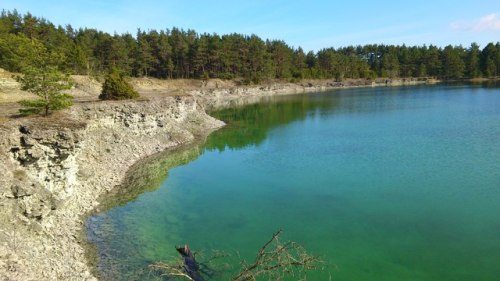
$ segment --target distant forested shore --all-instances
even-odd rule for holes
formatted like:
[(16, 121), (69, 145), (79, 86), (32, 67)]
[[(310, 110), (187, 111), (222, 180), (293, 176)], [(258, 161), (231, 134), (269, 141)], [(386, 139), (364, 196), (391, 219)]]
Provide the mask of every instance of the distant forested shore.
[(226, 35), (210, 34), (176, 28), (161, 30), (137, 31), (135, 36), (129, 33), (121, 34), (111, 34), (91, 28), (74, 29), (71, 25), (57, 26), (45, 19), (28, 14), (2, 10), (0, 17), (0, 67), (13, 72), (21, 72), (27, 67), (56, 66), (59, 70), (73, 74), (100, 75), (116, 68), (128, 76), (176, 79), (180, 78), (201, 79), (215, 78), (226, 79), (243, 79), (249, 83), (256, 83), (268, 79), (286, 79), (290, 80), (311, 79), (335, 79), (339, 81), (348, 78), (360, 78), (373, 79), (379, 77), (400, 78), (421, 77), (432, 77), (440, 79), (485, 78), (499, 77), (500, 73), (500, 42), (492, 42), (483, 47), (473, 43), (467, 47), (449, 45), (443, 48), (432, 45), (415, 46), (379, 45), (350, 46), (338, 48), (328, 47), (315, 52), (306, 52), (300, 47), (293, 47), (281, 40), (264, 40), (255, 35), (230, 34)]

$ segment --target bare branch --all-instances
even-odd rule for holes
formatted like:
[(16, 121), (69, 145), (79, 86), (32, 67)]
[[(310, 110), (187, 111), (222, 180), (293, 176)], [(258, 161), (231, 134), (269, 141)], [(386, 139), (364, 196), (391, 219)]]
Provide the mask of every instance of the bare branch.
[(242, 261), (242, 267), (238, 275), (234, 276), (231, 280), (236, 281), (256, 280), (259, 276), (267, 276), (268, 280), (281, 280), (286, 275), (295, 276), (308, 270), (312, 270), (317, 269), (317, 265), (323, 262), (317, 257), (309, 255), (303, 247), (297, 243), (288, 241), (284, 243), (279, 242), (282, 229), (273, 234), (272, 238), (268, 241), (260, 248), (253, 264), (249, 265)]
[[(283, 230), (277, 230), (272, 236), (258, 251), (253, 263), (249, 264), (244, 261), (240, 262), (241, 269), (238, 274), (231, 278), (232, 281), (250, 281), (259, 279), (276, 280), (283, 280), (286, 276), (290, 276), (297, 280), (306, 280), (306, 271), (317, 270), (323, 262), (318, 257), (308, 254), (304, 247), (297, 243), (292, 241), (280, 242), (280, 236)], [(182, 257), (172, 262), (158, 262), (150, 265), (150, 268), (161, 272), (163, 276), (167, 276), (171, 278), (181, 278), (192, 281), (201, 280), (205, 278), (211, 279), (214, 275), (231, 268), (228, 264), (225, 264), (221, 271), (220, 265), (218, 270), (211, 268), (210, 263), (217, 259), (231, 257), (227, 253), (219, 251), (214, 251), (211, 258), (200, 263), (194, 259), (194, 255), (189, 250), (188, 246), (176, 247)], [(235, 256), (239, 257), (238, 252)]]
[(150, 265), (149, 264), (149, 268), (153, 270), (162, 272), (161, 276), (166, 276), (174, 278), (176, 277), (180, 277), (185, 280), (194, 281), (191, 277), (184, 272), (184, 266), (181, 260), (176, 260), (173, 262), (156, 262)]

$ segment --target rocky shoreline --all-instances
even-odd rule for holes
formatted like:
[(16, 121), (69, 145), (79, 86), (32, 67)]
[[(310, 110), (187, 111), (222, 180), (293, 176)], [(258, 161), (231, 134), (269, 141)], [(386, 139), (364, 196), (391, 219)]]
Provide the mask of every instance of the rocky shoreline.
[(2, 174), (0, 181), (0, 280), (97, 280), (87, 260), (83, 234), (85, 230), (84, 220), (86, 214), (99, 207), (99, 197), (108, 193), (120, 185), (130, 168), (138, 161), (152, 155), (202, 138), (225, 124), (209, 116), (205, 109), (232, 106), (244, 97), (255, 98), (266, 96), (322, 91), (341, 87), (362, 87), (427, 83), (422, 80), (397, 81), (357, 81), (345, 83), (326, 81), (311, 81), (300, 84), (282, 83), (253, 86), (221, 86), (216, 83), (186, 90), (180, 95), (161, 96), (162, 88), (154, 89), (155, 95), (148, 95), (148, 89), (140, 89), (149, 99), (145, 101), (108, 102), (82, 102), (63, 112), (55, 114), (48, 118), (29, 118), (11, 119), (0, 126), (0, 170)]

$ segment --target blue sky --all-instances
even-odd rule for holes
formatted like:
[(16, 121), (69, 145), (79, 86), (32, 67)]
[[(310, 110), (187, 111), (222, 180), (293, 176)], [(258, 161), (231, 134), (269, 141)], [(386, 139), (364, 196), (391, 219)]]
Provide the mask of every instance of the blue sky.
[(121, 33), (128, 32), (135, 34), (138, 27), (144, 30), (155, 29), (159, 30), (173, 27), (188, 28), (201, 32), (224, 34), (230, 33), (255, 34), (265, 39), (281, 39), (293, 46), (316, 51), (325, 47), (340, 47), (349, 45), (380, 44), (433, 45), (444, 46), (449, 44), (469, 46), (471, 42), (476, 42), (484, 47), (486, 43), (500, 41), (500, 0), (453, 1), (445, 0), (423, 1), (377, 1), (261, 0), (234, 1), (224, 0), (185, 1), (179, 0), (154, 1), (150, 0), (75, 0), (69, 1), (45, 0), (1, 0), (0, 7), (7, 10), (17, 9), (21, 13), (30, 12), (36, 16), (43, 17), (56, 24), (95, 28), (112, 33)]

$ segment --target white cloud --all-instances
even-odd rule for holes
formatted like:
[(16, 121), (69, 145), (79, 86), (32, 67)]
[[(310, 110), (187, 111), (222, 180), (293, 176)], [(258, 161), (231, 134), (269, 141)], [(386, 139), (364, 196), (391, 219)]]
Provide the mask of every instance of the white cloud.
[(457, 21), (450, 23), (451, 29), (459, 31), (470, 31), (474, 32), (495, 31), (500, 31), (500, 16), (495, 13), (490, 14), (475, 20), (469, 21)]

